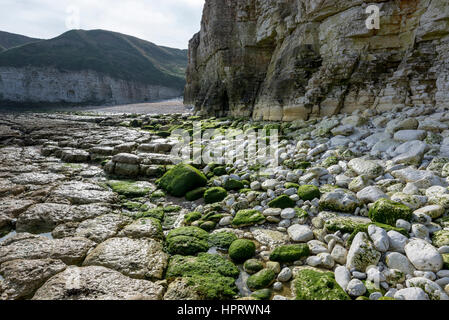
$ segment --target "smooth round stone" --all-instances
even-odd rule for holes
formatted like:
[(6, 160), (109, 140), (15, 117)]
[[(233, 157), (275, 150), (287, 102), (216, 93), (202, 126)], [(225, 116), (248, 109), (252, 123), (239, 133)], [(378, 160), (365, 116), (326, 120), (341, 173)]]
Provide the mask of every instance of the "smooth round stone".
[(283, 219), (285, 220), (281, 220), (279, 223), (279, 227), (284, 228), (289, 228), (291, 225), (291, 220), (287, 219)]
[(316, 256), (310, 256), (312, 257), (308, 257), (306, 261), (307, 265), (314, 267), (316, 267), (320, 265), (321, 263), (322, 262), (320, 257)]
[(413, 224), (412, 227), (412, 231), (416, 238), (425, 239), (429, 238), (429, 232), (426, 226), (422, 224)]
[(400, 219), (396, 221), (396, 227), (398, 228), (402, 228), (406, 230), (408, 232), (410, 231), (412, 226), (411, 225), (408, 221), (401, 219)]
[(389, 248), (390, 242), (387, 232), (383, 229), (374, 225), (370, 225), (368, 228), (368, 233), (376, 249), (382, 252), (386, 252)]
[(396, 252), (390, 252), (386, 254), (385, 261), (387, 265), (390, 269), (395, 269), (400, 271), (404, 273), (405, 274), (413, 274), (415, 270), (414, 266), (412, 265), (406, 256), (400, 253)]
[(443, 246), (439, 248), (438, 251), (442, 254), (448, 254), (449, 252), (449, 246)]
[(296, 213), (295, 209), (291, 208), (287, 208), (283, 210), (282, 210), (281, 214), (281, 218), (286, 219), (292, 219), (296, 217)]
[(358, 279), (354, 279), (349, 282), (349, 283), (346, 290), (349, 295), (351, 296), (358, 297), (364, 295), (366, 292), (366, 288), (362, 281)]
[(278, 276), (278, 281), (283, 282), (289, 282), (292, 277), (292, 270), (289, 268), (285, 268), (283, 269), (282, 269)]
[(393, 251), (403, 253), (405, 253), (405, 246), (408, 240), (409, 239), (402, 234), (396, 231), (391, 230), (387, 233), (389, 237), (390, 243), (389, 251)]
[(408, 288), (402, 289), (398, 291), (394, 294), (394, 298), (398, 300), (429, 300), (429, 296), (425, 293), (423, 289), (415, 287), (410, 287), (412, 288)]
[(268, 217), (269, 216), (280, 216), (282, 211), (281, 209), (277, 208), (268, 208), (263, 211), (263, 215)]
[(352, 272), (353, 277), (360, 280), (365, 280), (367, 278), (367, 274), (365, 273), (360, 272), (356, 271)]
[(423, 240), (419, 239), (413, 239), (405, 246), (405, 250), (407, 257), (416, 269), (423, 271), (430, 271), (437, 272), (441, 270), (443, 266), (443, 259), (441, 255), (435, 247)]
[(377, 300), (381, 298), (382, 296), (383, 295), (379, 292), (375, 292), (373, 293), (369, 296), (370, 301), (371, 300)]
[(283, 287), (283, 284), (280, 282), (275, 282), (273, 285), (273, 290), (277, 291), (279, 291), (277, 292), (282, 291)]
[(367, 272), (367, 280), (372, 281), (370, 282), (378, 283), (386, 281), (386, 277), (385, 276), (379, 269), (375, 268), (370, 268)]
[(298, 224), (292, 226), (288, 228), (288, 233), (292, 241), (299, 242), (306, 242), (312, 240), (314, 237), (312, 230), (308, 226), (304, 225), (300, 225)]
[(335, 274), (335, 279), (338, 284), (339, 284), (345, 291), (348, 285), (351, 280), (351, 275), (349, 271), (346, 267), (342, 266), (340, 266), (336, 268), (334, 272)]
[(284, 301), (289, 300), (287, 297), (279, 295), (275, 295), (273, 298), (273, 300)]

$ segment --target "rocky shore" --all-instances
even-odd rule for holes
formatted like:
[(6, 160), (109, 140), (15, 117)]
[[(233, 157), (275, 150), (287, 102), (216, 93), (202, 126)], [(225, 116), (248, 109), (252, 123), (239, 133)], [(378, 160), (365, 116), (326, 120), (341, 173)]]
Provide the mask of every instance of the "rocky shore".
[[(62, 299), (66, 300), (129, 299), (176, 300), (200, 299), (321, 300), (449, 300), (449, 110), (424, 107), (398, 109), (379, 113), (369, 110), (305, 121), (299, 120), (288, 123), (252, 121), (246, 118), (201, 118), (185, 114), (159, 115), (100, 115), (76, 113), (2, 114), (0, 125), (0, 299)], [(230, 165), (210, 164), (205, 165), (175, 164), (176, 158), (170, 153), (178, 141), (170, 134), (177, 129), (191, 130), (193, 122), (200, 123), (202, 129), (240, 131), (279, 129), (279, 150), (266, 163), (251, 165), (244, 159)], [(227, 148), (229, 141), (225, 139), (211, 149)], [(270, 166), (275, 159), (277, 167)]]

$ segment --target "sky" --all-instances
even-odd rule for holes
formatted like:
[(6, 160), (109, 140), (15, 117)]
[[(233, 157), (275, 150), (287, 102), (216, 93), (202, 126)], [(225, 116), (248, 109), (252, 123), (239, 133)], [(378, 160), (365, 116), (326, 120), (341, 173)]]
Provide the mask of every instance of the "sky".
[(82, 29), (86, 30), (101, 29), (118, 32), (134, 36), (161, 45), (176, 48), (187, 49), (189, 40), (200, 28), (202, 10), (205, 0), (0, 0), (0, 30), (36, 38), (49, 39), (57, 36), (71, 29)]

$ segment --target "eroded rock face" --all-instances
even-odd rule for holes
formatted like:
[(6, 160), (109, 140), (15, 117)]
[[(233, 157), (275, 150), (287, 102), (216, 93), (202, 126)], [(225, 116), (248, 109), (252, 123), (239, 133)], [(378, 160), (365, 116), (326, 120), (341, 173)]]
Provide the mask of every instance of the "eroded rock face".
[(84, 262), (84, 266), (95, 265), (107, 267), (118, 271), (130, 277), (143, 279), (144, 278), (161, 279), (168, 262), (168, 255), (162, 251), (162, 244), (154, 240), (121, 238), (112, 238), (102, 243), (89, 254)]
[(0, 264), (9, 261), (19, 259), (59, 259), (68, 264), (77, 264), (83, 261), (89, 250), (94, 247), (95, 243), (85, 238), (73, 238), (56, 239), (52, 240), (43, 236), (37, 236), (26, 233), (22, 233), (5, 240), (0, 246)]
[[(2, 92), (2, 100), (21, 102), (73, 103), (112, 103), (116, 104), (141, 102), (158, 99), (165, 99), (177, 97), (181, 94), (180, 90), (163, 86), (149, 85), (137, 82), (117, 79), (89, 70), (74, 72), (61, 72), (53, 68), (47, 68), (27, 67), (23, 68), (3, 67), (0, 70), (0, 78), (4, 80), (0, 84), (0, 92)], [(30, 81), (30, 79), (39, 79), (39, 85), (36, 85), (36, 81)]]
[(0, 273), (5, 279), (5, 290), (1, 296), (1, 300), (6, 299), (10, 300), (24, 298), (30, 295), (51, 277), (56, 274), (63, 271), (67, 266), (62, 261), (53, 259), (20, 260), (13, 260), (2, 264), (0, 268)]
[(449, 30), (446, 20), (449, 16), (449, 5), (445, 0), (387, 1), (376, 1), (381, 13), (380, 30), (369, 30), (366, 26), (366, 3), (358, 0), (333, 1), (329, 0), (271, 1), (242, 0), (230, 1), (207, 0), (205, 4), (201, 29), (190, 41), (185, 103), (193, 104), (201, 114), (251, 116), (256, 119), (289, 121), (371, 108), (381, 111), (406, 106), (449, 105), (448, 84), (448, 41), (446, 36)]
[(132, 279), (125, 276), (118, 272), (99, 266), (90, 266), (81, 268), (75, 267), (70, 267), (48, 280), (34, 295), (33, 300), (134, 300), (138, 299), (161, 300), (164, 291), (163, 287), (154, 283), (149, 281)]

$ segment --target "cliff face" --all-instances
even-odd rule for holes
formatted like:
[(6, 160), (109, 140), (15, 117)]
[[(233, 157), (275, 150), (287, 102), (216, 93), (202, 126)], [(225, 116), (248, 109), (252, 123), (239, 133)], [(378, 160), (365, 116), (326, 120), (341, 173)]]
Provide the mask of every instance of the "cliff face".
[[(280, 120), (289, 121), (351, 112), (357, 109), (375, 108), (380, 111), (397, 107), (430, 105), (449, 106), (449, 2), (445, 0), (276, 0), (206, 0), (200, 32), (190, 40), (185, 103), (194, 104), (200, 114), (217, 115), (251, 116), (258, 120)], [(366, 6), (376, 4), (381, 10), (380, 30), (369, 30), (366, 26)]]
[(182, 95), (182, 90), (169, 88), (163, 86), (151, 85), (130, 81), (121, 80), (106, 76), (94, 71), (78, 71), (62, 72), (52, 68), (44, 68), (28, 67), (24, 68), (0, 67), (0, 102), (11, 101), (17, 103), (58, 103), (81, 104), (124, 104), (151, 101), (152, 100), (173, 98)]

